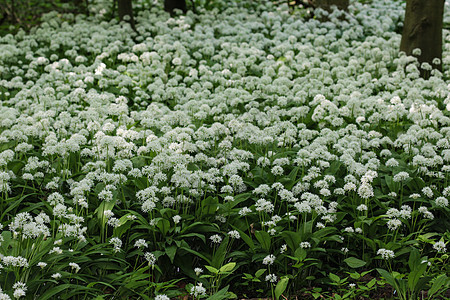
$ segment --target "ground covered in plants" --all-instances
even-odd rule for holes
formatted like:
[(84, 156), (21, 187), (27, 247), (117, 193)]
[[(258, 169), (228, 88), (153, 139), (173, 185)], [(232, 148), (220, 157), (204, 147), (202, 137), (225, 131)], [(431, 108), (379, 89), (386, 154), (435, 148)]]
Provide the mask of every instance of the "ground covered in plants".
[[(137, 32), (109, 17), (110, 3), (92, 2), (90, 16), (52, 13), (43, 16), (43, 23), (29, 31), (0, 36), (0, 299), (222, 299), (260, 297), (286, 298), (355, 299), (382, 297), (406, 299), (446, 297), (449, 269), (447, 247), (449, 241), (450, 153), (450, 31), (444, 28), (443, 73), (432, 69), (428, 80), (421, 79), (416, 59), (398, 52), (405, 4), (401, 0), (351, 1), (348, 13), (335, 11), (322, 22), (319, 9), (313, 18), (303, 10), (294, 10), (267, 2), (217, 2), (207, 9), (197, 5), (197, 13), (171, 17), (162, 10), (162, 4), (137, 3)], [(446, 2), (444, 24), (450, 24), (450, 2)]]

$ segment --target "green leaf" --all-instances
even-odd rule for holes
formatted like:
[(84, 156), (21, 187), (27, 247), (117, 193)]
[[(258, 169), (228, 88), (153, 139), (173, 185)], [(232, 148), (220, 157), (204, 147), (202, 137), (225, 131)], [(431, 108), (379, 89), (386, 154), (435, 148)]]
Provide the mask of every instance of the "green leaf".
[(238, 231), (243, 241), (253, 250), (255, 247), (255, 246), (252, 239), (245, 233), (243, 231), (232, 225), (231, 226), (232, 228)]
[(255, 234), (255, 236), (261, 245), (262, 248), (268, 251), (270, 250), (271, 242), (271, 238), (269, 234), (265, 231), (256, 231)]
[(376, 269), (379, 273), (392, 287), (396, 288), (397, 286), (397, 282), (393, 276), (388, 272), (386, 270), (377, 268), (378, 269)]
[(174, 245), (173, 245), (169, 247), (166, 247), (165, 252), (169, 258), (172, 263), (173, 263), (175, 255), (176, 255), (177, 247)]
[(444, 274), (439, 275), (434, 281), (432, 286), (428, 292), (428, 297), (431, 299), (432, 296), (439, 291), (442, 287), (447, 281), (448, 277)]
[(417, 288), (417, 284), (425, 272), (427, 268), (427, 264), (426, 263), (422, 263), (424, 264), (419, 265), (411, 272), (410, 273), (408, 277), (408, 287), (410, 291), (416, 291), (418, 292)]
[(367, 264), (366, 263), (366, 262), (362, 260), (358, 259), (354, 257), (349, 257), (345, 259), (344, 260), (344, 261), (349, 267), (354, 268), (359, 268)]
[(264, 273), (266, 272), (266, 269), (259, 269), (257, 272), (256, 270), (255, 277), (259, 277)]
[(219, 300), (228, 299), (229, 297), (227, 296), (229, 287), (229, 285), (215, 293), (211, 296), (206, 299), (209, 300)]
[(409, 259), (408, 262), (409, 267), (412, 272), (416, 267), (420, 265), (421, 260), (420, 259), (420, 253), (418, 249), (414, 248), (410, 253)]
[(226, 236), (223, 240), (215, 253), (214, 257), (212, 258), (211, 265), (217, 268), (221, 268), (220, 267), (224, 261), (227, 253), (227, 248), (229, 241), (229, 236)]
[(339, 283), (340, 281), (340, 277), (332, 273), (331, 274), (330, 272), (329, 277), (333, 282)]
[(232, 263), (229, 263), (221, 267), (219, 270), (220, 273), (230, 272), (235, 268), (236, 264), (235, 262), (230, 262)]
[(108, 210), (112, 210), (113, 206), (114, 208), (115, 202), (113, 201), (108, 201), (110, 202), (104, 201), (98, 206), (98, 208), (94, 211), (97, 213), (97, 217), (102, 227), (103, 226), (104, 226), (108, 220), (104, 215), (104, 212)]
[(287, 277), (282, 277), (278, 283), (277, 284), (275, 288), (275, 298), (278, 300), (283, 293), (286, 289), (288, 284), (289, 278)]
[(218, 274), (219, 272), (219, 270), (211, 266), (205, 265), (205, 268), (210, 272), (214, 274)]
[(300, 262), (304, 260), (305, 259), (307, 255), (307, 251), (304, 249), (300, 247), (295, 250), (294, 256), (299, 259)]
[(160, 231), (163, 235), (164, 237), (167, 234), (170, 228), (170, 222), (168, 220), (164, 219), (161, 218), (157, 223), (157, 225), (156, 225)]
[(208, 263), (211, 264), (211, 260), (206, 257), (206, 256), (194, 250), (184, 246), (183, 246), (179, 248), (183, 250), (184, 250), (193, 254), (204, 260)]

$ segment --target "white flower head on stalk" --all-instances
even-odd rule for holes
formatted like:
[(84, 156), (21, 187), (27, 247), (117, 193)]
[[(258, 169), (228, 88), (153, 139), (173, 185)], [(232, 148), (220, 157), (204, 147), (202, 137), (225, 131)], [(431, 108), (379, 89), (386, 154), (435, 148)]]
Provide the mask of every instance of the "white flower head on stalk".
[(233, 231), (229, 231), (228, 234), (231, 238), (236, 239), (240, 239), (240, 235), (238, 231), (236, 230), (231, 230)]
[(77, 272), (81, 269), (80, 266), (76, 263), (72, 262), (68, 264), (70, 265), (69, 266), (74, 270), (75, 270), (75, 273), (79, 273)]
[(381, 255), (382, 258), (386, 260), (387, 260), (391, 259), (395, 257), (394, 251), (382, 248), (377, 251), (377, 255)]
[(202, 285), (202, 283), (198, 283), (198, 284), (192, 287), (190, 291), (190, 294), (195, 297), (200, 296), (202, 296), (206, 294), (206, 290)]
[(271, 254), (269, 255), (264, 258), (262, 263), (265, 265), (272, 265), (274, 262), (276, 258), (273, 254)]
[(113, 251), (116, 252), (120, 252), (121, 250), (122, 245), (122, 241), (118, 238), (116, 237), (114, 237), (110, 239), (110, 244), (114, 245), (113, 246)]
[(194, 271), (197, 276), (198, 276), (205, 271), (201, 268), (197, 267), (198, 268), (194, 268)]
[(181, 216), (177, 215), (173, 216), (172, 218), (175, 224), (178, 224), (180, 222), (181, 218)]
[(312, 245), (308, 242), (301, 242), (300, 245), (300, 247), (304, 249), (312, 247), (310, 246)]
[(145, 259), (148, 261), (149, 265), (154, 266), (156, 262), (156, 257), (153, 253), (147, 252), (144, 255)]
[(446, 251), (446, 245), (443, 241), (439, 241), (437, 242), (433, 245), (433, 248), (439, 253), (445, 253)]
[(214, 236), (213, 234), (210, 238), (211, 241), (215, 244), (220, 244), (222, 241), (222, 237), (220, 235), (216, 234)]
[(265, 281), (272, 283), (276, 283), (277, 281), (277, 276), (274, 274), (268, 274), (267, 276), (266, 274)]

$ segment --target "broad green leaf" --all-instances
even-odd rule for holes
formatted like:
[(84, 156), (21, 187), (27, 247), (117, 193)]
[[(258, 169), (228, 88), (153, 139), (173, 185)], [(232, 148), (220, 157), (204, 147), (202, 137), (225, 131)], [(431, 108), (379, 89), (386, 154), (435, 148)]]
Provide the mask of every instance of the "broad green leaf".
[(288, 284), (289, 278), (287, 277), (282, 277), (278, 283), (277, 284), (275, 288), (275, 298), (278, 300), (283, 293), (286, 289)]
[(229, 288), (229, 285), (215, 293), (211, 296), (206, 299), (208, 300), (219, 300), (228, 299), (227, 293)]
[(304, 260), (305, 259), (307, 255), (307, 251), (304, 249), (300, 247), (296, 249), (294, 254), (297, 259), (298, 257), (298, 259), (300, 262)]
[(265, 231), (256, 231), (255, 234), (256, 239), (258, 240), (261, 245), (262, 248), (268, 251), (270, 250), (271, 242), (271, 238), (269, 234)]
[(232, 228), (238, 231), (243, 241), (249, 246), (251, 250), (254, 250), (255, 246), (252, 239), (244, 232), (236, 227), (232, 225), (231, 226)]
[(349, 266), (352, 268), (359, 268), (367, 264), (366, 263), (366, 262), (362, 260), (358, 259), (354, 257), (349, 257), (345, 259), (344, 258), (344, 262)]
[(266, 269), (259, 269), (257, 272), (256, 270), (255, 277), (259, 277), (264, 273), (266, 272)]
[(299, 234), (295, 232), (291, 231), (284, 231), (280, 233), (282, 234), (281, 235), (284, 239), (284, 240), (289, 247), (290, 248), (294, 251), (297, 249), (301, 241)]
[(211, 266), (206, 265), (205, 268), (210, 272), (214, 274), (218, 274), (219, 272), (219, 270)]
[(220, 268), (224, 261), (227, 253), (227, 248), (229, 241), (229, 236), (226, 236), (222, 241), (220, 245), (212, 258), (212, 262), (211, 265), (217, 268)]
[(340, 277), (332, 273), (331, 274), (330, 272), (329, 277), (333, 282), (339, 283), (340, 281)]
[(169, 258), (172, 263), (173, 263), (175, 255), (176, 255), (177, 247), (174, 245), (173, 245), (169, 247), (166, 247), (165, 252)]
[(428, 297), (431, 299), (432, 296), (437, 293), (448, 280), (448, 279), (447, 275), (443, 274), (439, 275), (434, 281), (432, 286), (428, 292)]
[(386, 270), (377, 268), (376, 270), (380, 273), (380, 274), (392, 287), (396, 288), (397, 286), (397, 282), (395, 278), (388, 272)]
[(164, 237), (167, 234), (170, 228), (170, 221), (169, 221), (166, 219), (161, 218), (157, 223), (157, 225), (156, 225), (160, 231), (163, 235)]
[(420, 265), (421, 260), (420, 259), (420, 253), (418, 249), (414, 248), (410, 253), (409, 259), (408, 262), (409, 267), (411, 271), (415, 269), (416, 267)]
[(219, 270), (220, 273), (230, 272), (235, 268), (236, 264), (235, 262), (231, 262), (221, 267)]

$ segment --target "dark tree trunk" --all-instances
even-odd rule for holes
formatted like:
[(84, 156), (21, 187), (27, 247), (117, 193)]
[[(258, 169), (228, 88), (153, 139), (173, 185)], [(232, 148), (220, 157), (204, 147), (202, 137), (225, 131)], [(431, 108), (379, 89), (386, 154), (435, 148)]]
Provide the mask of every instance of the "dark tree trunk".
[(337, 6), (337, 8), (343, 10), (348, 10), (349, 0), (315, 0), (314, 2), (316, 7), (319, 7), (328, 11), (332, 11), (331, 10), (332, 5)]
[(164, 3), (164, 10), (170, 13), (171, 14), (173, 14), (174, 9), (179, 9), (183, 11), (183, 13), (186, 13), (187, 10), (186, 5), (186, 1), (184, 0), (165, 0)]
[[(422, 54), (416, 56), (420, 64), (427, 62), (433, 67), (442, 70), (442, 63), (437, 64), (433, 64), (433, 59), (438, 58), (441, 62), (442, 56), (442, 38), (443, 18), (444, 4), (445, 0), (407, 0), (404, 25), (400, 47), (400, 51), (404, 51), (408, 55), (412, 55), (414, 49), (419, 48)], [(422, 77), (428, 77), (429, 71), (420, 69)]]
[(135, 25), (133, 13), (132, 4), (132, 0), (118, 0), (118, 12), (120, 20), (123, 21), (125, 16), (129, 16), (129, 20), (126, 22), (129, 22), (132, 28), (135, 30)]

